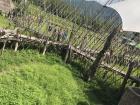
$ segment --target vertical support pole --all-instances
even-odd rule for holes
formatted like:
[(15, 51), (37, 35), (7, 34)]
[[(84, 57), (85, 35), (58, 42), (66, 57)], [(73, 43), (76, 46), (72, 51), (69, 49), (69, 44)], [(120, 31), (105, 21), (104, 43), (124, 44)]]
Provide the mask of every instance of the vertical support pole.
[(65, 61), (64, 59), (65, 63), (67, 63), (71, 50), (71, 49), (70, 45), (68, 45), (65, 57)]
[(45, 55), (47, 48), (48, 43), (46, 43), (44, 47), (43, 54), (44, 55)]
[(5, 49), (7, 41), (4, 41), (3, 44), (2, 53)]
[(126, 74), (126, 76), (125, 76), (120, 89), (120, 97), (121, 97), (124, 91), (128, 80), (131, 74), (134, 67), (134, 62), (130, 62), (129, 65), (128, 70)]
[(17, 41), (15, 45), (15, 51), (14, 49), (15, 53), (18, 49), (19, 43)]
[[(17, 40), (19, 40), (19, 29), (17, 28), (16, 27), (15, 32)], [(15, 50), (15, 53), (18, 49), (19, 44), (18, 41), (16, 41), (15, 48), (14, 52)]]
[(86, 70), (88, 71), (86, 72), (84, 80), (87, 81), (91, 81), (95, 74), (99, 65), (101, 60), (105, 53), (109, 48), (111, 44), (112, 39), (113, 39), (117, 32), (117, 29), (114, 29), (109, 36), (108, 36), (103, 48), (99, 53), (97, 56), (97, 57), (93, 64), (89, 69), (90, 70)]
[(69, 56), (71, 52), (71, 41), (73, 36), (74, 26), (74, 24), (69, 38), (68, 45), (66, 53), (64, 62), (67, 63)]

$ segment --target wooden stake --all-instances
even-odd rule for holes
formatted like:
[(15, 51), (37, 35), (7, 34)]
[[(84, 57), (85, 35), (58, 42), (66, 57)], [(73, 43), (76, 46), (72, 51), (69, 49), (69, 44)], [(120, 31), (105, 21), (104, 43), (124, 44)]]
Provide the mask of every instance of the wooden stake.
[(16, 41), (15, 48), (15, 53), (18, 49), (19, 43), (17, 42)]
[(91, 79), (95, 77), (94, 76), (101, 61), (101, 60), (105, 53), (109, 48), (111, 44), (112, 39), (113, 39), (116, 34), (118, 29), (114, 29), (110, 35), (108, 36), (103, 48), (99, 53), (96, 58), (96, 59), (93, 64), (89, 69), (90, 70), (85, 70), (87, 71), (85, 75), (86, 75), (84, 80), (87, 81), (93, 80)]
[(68, 46), (67, 49), (64, 62), (67, 63), (69, 57), (70, 51), (70, 46)]
[(7, 41), (4, 41), (2, 51), (2, 53), (5, 49)]
[(126, 74), (126, 76), (125, 76), (120, 89), (120, 98), (124, 92), (127, 82), (131, 74), (134, 67), (134, 62), (130, 62), (128, 70)]
[(72, 31), (71, 31), (68, 43), (68, 45), (66, 53), (64, 62), (67, 63), (71, 50), (71, 42), (73, 38), (74, 32), (73, 34), (74, 30), (74, 25), (73, 23)]
[(47, 48), (48, 43), (46, 43), (44, 47), (43, 54), (44, 55), (45, 55)]

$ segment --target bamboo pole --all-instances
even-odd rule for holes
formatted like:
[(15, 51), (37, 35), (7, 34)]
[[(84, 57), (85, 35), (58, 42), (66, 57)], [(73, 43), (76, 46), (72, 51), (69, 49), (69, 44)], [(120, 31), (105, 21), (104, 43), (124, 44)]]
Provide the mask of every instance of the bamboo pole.
[(4, 41), (3, 44), (2, 53), (5, 49), (7, 41)]
[(86, 71), (88, 72), (86, 72), (84, 80), (87, 81), (91, 81), (94, 76), (96, 73), (98, 67), (101, 61), (101, 60), (105, 53), (109, 48), (111, 44), (111, 42), (114, 37), (117, 33), (118, 31), (117, 30), (119, 29), (114, 29), (109, 36), (108, 36), (103, 48), (99, 53), (97, 56), (97, 57), (94, 62), (93, 65), (89, 68), (90, 69)]
[(127, 82), (133, 70), (134, 66), (134, 62), (130, 62), (127, 73), (126, 74), (122, 83), (120, 90), (120, 98), (124, 92)]
[(15, 53), (17, 51), (19, 46), (19, 42), (16, 42), (15, 47), (15, 51), (14, 49)]
[(49, 42), (47, 42), (44, 47), (43, 54), (44, 56), (45, 54), (47, 49), (48, 43)]

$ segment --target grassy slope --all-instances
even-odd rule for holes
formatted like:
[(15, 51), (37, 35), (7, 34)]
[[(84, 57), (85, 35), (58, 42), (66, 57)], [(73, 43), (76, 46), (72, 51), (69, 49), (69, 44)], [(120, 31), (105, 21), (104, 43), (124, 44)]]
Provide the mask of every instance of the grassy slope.
[(0, 27), (5, 27), (3, 28), (8, 27), (9, 23), (8, 25), (9, 21), (2, 16), (0, 16)]
[(80, 101), (85, 101), (89, 102), (90, 101), (92, 105), (99, 103), (99, 101), (94, 97), (96, 96), (92, 95), (92, 103), (89, 99), (88, 101), (88, 96), (83, 92), (85, 88), (84, 87), (85, 83), (75, 77), (73, 74), (71, 67), (65, 65), (57, 55), (51, 54), (47, 54), (47, 56), (40, 55), (38, 52), (29, 50), (25, 51), (21, 51), (16, 53), (8, 50), (9, 51), (4, 52), (4, 54), (0, 56), (0, 71), (1, 69), (0, 78), (0, 105), (75, 105)]
[(10, 23), (8, 19), (7, 19), (3, 16), (0, 15), (0, 28), (13, 28), (13, 24), (8, 25), (10, 24), (8, 23)]

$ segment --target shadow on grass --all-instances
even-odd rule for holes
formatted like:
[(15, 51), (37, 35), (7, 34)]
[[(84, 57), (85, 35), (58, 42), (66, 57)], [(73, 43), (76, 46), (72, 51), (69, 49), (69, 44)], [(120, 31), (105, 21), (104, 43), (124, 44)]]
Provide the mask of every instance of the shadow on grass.
[[(84, 92), (88, 98), (88, 99), (90, 103), (89, 105), (118, 105), (119, 99), (119, 89), (110, 85), (108, 84), (110, 83), (105, 82), (101, 79), (100, 78), (96, 78), (94, 81), (87, 83), (84, 84), (86, 85), (84, 90), (85, 90)], [(72, 70), (74, 77), (78, 78), (79, 79), (83, 82), (85, 82), (82, 79), (80, 74), (84, 71), (82, 70), (85, 70), (85, 68), (80, 64), (76, 62), (71, 62), (69, 63), (71, 66), (72, 67), (68, 69)], [(84, 102), (80, 102), (76, 105), (88, 105), (88, 103)], [(95, 102), (97, 103), (94, 103)]]
[(103, 104), (104, 105), (118, 105), (119, 99), (118, 95), (119, 97), (119, 89), (114, 87), (109, 86), (109, 84), (102, 82), (104, 81), (98, 80), (94, 80), (91, 84), (88, 91), (86, 93), (89, 97), (89, 99), (90, 101), (93, 93)]

